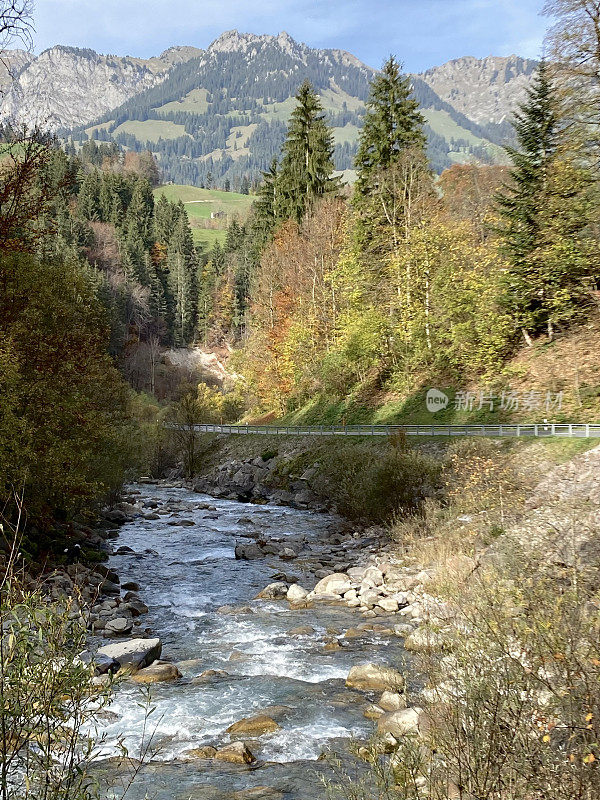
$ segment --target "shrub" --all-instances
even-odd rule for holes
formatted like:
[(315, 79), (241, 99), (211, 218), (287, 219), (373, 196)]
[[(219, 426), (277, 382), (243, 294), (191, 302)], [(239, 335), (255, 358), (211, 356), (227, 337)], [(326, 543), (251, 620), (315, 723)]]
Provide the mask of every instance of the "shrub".
[(405, 515), (419, 510), (425, 498), (435, 493), (440, 471), (439, 464), (428, 456), (392, 444), (375, 447), (360, 443), (349, 444), (341, 443), (322, 452), (320, 472), (315, 487), (320, 493), (332, 499), (340, 513), (352, 519), (364, 519), (370, 522), (382, 523), (391, 520), (394, 515)]
[(0, 617), (3, 633), (0, 643), (0, 731), (0, 800), (87, 800), (94, 796), (93, 784), (87, 767), (94, 751), (94, 742), (83, 730), (93, 723), (98, 712), (108, 700), (108, 689), (93, 686), (94, 667), (79, 661), (78, 654), (85, 648), (86, 632), (73, 599), (62, 604), (48, 603), (39, 588), (27, 588), (10, 569), (0, 585)]

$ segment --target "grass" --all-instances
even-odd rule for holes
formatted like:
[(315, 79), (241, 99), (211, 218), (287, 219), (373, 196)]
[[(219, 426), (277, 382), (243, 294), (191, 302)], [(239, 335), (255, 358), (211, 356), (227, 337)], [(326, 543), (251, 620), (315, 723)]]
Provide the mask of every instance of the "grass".
[(167, 103), (155, 109), (158, 113), (184, 112), (192, 114), (201, 114), (206, 113), (210, 105), (207, 99), (209, 92), (205, 89), (199, 88), (191, 91), (180, 100)]
[(108, 131), (109, 127), (115, 122), (112, 120), (105, 123), (98, 124), (85, 129), (85, 133), (86, 132), (90, 138), (92, 138), (94, 131), (98, 131), (103, 129)]
[[(430, 109), (422, 109), (422, 113), (431, 128), (438, 134), (444, 137), (449, 144), (452, 139), (463, 139), (473, 146), (484, 146), (497, 163), (505, 163), (506, 159), (506, 155), (502, 148), (492, 143), (487, 140), (477, 136), (454, 121), (450, 115), (445, 111)], [(465, 159), (465, 153), (457, 152), (453, 152), (448, 153), (451, 160), (457, 163), (464, 163)]]
[[(242, 221), (246, 218), (254, 200), (252, 196), (214, 189), (203, 189), (191, 186), (173, 184), (159, 187), (153, 191), (156, 200), (163, 194), (170, 202), (177, 202), (181, 200), (184, 204), (191, 222), (195, 220), (209, 220), (212, 212), (224, 212), (229, 217), (238, 216)], [(219, 220), (226, 227), (227, 219)]]
[(192, 227), (192, 233), (195, 246), (196, 245), (203, 245), (203, 249), (206, 251), (211, 250), (216, 242), (222, 245), (225, 243), (227, 232), (225, 229), (204, 229), (196, 227)]
[(131, 120), (123, 123), (115, 129), (113, 136), (123, 133), (132, 134), (142, 143), (149, 141), (156, 142), (160, 139), (175, 139), (187, 135), (183, 125), (178, 125), (169, 121), (153, 120), (149, 119), (144, 121)]
[(353, 143), (357, 142), (360, 134), (360, 129), (355, 125), (351, 124), (347, 124), (343, 127), (333, 128), (334, 140), (336, 144), (342, 144), (346, 142)]

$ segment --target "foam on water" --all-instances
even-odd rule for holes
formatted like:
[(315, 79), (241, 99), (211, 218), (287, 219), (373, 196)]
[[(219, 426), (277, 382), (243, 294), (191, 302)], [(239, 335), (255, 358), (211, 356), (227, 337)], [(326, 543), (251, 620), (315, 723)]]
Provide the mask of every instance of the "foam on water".
[[(137, 520), (122, 527), (117, 545), (126, 545), (144, 557), (126, 554), (110, 559), (123, 581), (132, 580), (142, 584), (141, 595), (151, 611), (141, 622), (164, 640), (163, 657), (184, 663), (180, 682), (151, 686), (153, 711), (147, 727), (159, 749), (155, 759), (165, 762), (180, 759), (187, 750), (208, 744), (218, 746), (231, 740), (226, 730), (232, 723), (276, 705), (287, 709), (279, 731), (261, 737), (252, 746), (260, 759), (282, 763), (317, 759), (330, 742), (368, 733), (370, 723), (363, 719), (361, 705), (336, 700), (344, 691), (343, 682), (352, 664), (372, 659), (379, 644), (374, 638), (369, 642), (368, 658), (360, 650), (361, 642), (333, 653), (322, 652), (327, 629), (348, 627), (356, 621), (348, 609), (322, 607), (292, 611), (286, 602), (254, 601), (257, 592), (273, 581), (274, 570), (297, 573), (297, 565), (280, 562), (274, 557), (252, 561), (235, 560), (234, 544), (250, 530), (268, 527), (271, 537), (306, 536), (308, 540), (318, 537), (330, 521), (325, 516), (274, 507), (268, 509), (200, 496), (184, 490), (143, 487), (141, 500), (152, 497), (171, 504), (181, 519), (193, 519), (195, 526), (169, 526), (170, 515), (155, 521)], [(127, 684), (118, 690), (109, 709), (119, 717), (102, 723), (99, 733), (107, 739), (101, 747), (103, 756), (115, 755), (123, 742), (133, 758), (138, 756), (145, 712), (139, 687)], [(196, 686), (189, 682), (194, 676), (211, 669), (225, 669), (230, 676)], [(250, 606), (252, 613), (219, 614), (216, 609), (225, 605)], [(204, 501), (217, 507), (218, 521), (203, 519), (207, 511), (196, 506)], [(312, 634), (291, 637), (287, 631), (307, 623), (315, 630)], [(254, 526), (243, 521), (244, 517), (256, 522)], [(227, 767), (221, 777), (227, 784)], [(181, 767), (197, 771), (197, 765)]]

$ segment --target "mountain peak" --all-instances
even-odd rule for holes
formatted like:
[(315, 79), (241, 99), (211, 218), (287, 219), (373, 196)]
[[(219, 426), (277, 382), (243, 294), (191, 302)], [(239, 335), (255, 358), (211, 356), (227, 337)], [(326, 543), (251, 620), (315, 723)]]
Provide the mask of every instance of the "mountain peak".
[(224, 33), (211, 43), (208, 49), (208, 53), (242, 52), (246, 52), (253, 47), (269, 45), (275, 45), (288, 54), (296, 52), (302, 48), (287, 32), (283, 31), (276, 35), (259, 35), (248, 33), (242, 33), (235, 29)]

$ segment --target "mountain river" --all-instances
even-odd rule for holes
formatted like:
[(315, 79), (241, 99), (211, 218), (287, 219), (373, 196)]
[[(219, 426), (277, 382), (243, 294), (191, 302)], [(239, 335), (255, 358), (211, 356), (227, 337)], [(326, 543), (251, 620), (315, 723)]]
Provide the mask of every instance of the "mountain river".
[[(315, 800), (326, 795), (320, 777), (330, 769), (319, 757), (325, 750), (345, 754), (352, 738), (367, 738), (374, 724), (362, 715), (367, 704), (377, 697), (345, 688), (345, 679), (352, 665), (376, 660), (402, 668), (404, 658), (400, 639), (385, 631), (385, 618), (372, 620), (375, 629), (355, 638), (344, 637), (345, 631), (365, 621), (359, 613), (344, 606), (319, 603), (310, 608), (291, 610), (288, 601), (254, 600), (257, 593), (284, 573), (309, 590), (317, 580), (303, 558), (285, 562), (275, 555), (248, 561), (235, 559), (234, 546), (258, 530), (272, 541), (299, 543), (303, 551), (331, 559), (330, 534), (340, 522), (333, 516), (269, 505), (263, 506), (216, 499), (183, 489), (143, 485), (132, 487), (138, 501), (156, 503), (159, 519), (137, 518), (122, 527), (115, 548), (125, 545), (135, 552), (111, 556), (109, 563), (124, 581), (136, 581), (150, 613), (140, 618), (142, 631), (147, 628), (163, 642), (162, 658), (176, 663), (183, 677), (176, 682), (151, 685), (153, 713), (147, 720), (146, 736), (152, 735), (152, 757), (125, 795), (132, 800), (221, 800), (263, 797), (267, 800)], [(119, 740), (125, 744), (132, 758), (139, 757), (145, 713), (140, 686), (127, 681), (119, 687), (97, 733), (104, 737), (98, 764), (99, 777), (115, 774), (114, 760)], [(242, 718), (262, 713), (271, 714), (281, 726), (276, 732), (243, 739), (259, 761), (251, 768), (186, 756), (186, 751), (207, 745), (222, 746), (231, 740), (225, 729)], [(349, 545), (352, 566), (375, 549), (359, 541)], [(195, 685), (190, 681), (206, 670), (224, 670), (211, 681)], [(178, 520), (193, 520), (194, 525), (178, 526)], [(119, 779), (113, 793), (120, 797)]]

